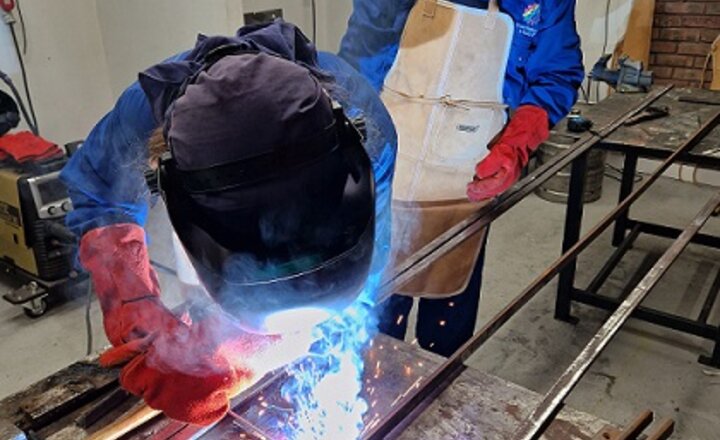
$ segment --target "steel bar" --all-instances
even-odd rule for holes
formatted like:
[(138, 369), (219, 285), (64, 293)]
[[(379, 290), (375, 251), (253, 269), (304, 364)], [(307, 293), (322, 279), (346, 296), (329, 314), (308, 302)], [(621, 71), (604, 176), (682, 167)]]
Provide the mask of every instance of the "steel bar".
[[(635, 220), (629, 220), (629, 226), (632, 227), (639, 225), (642, 233), (673, 239), (677, 238), (681, 231), (676, 228), (668, 226), (641, 221)], [(707, 234), (699, 234), (693, 238), (693, 243), (716, 249), (720, 249), (720, 237)]]
[(441, 257), (461, 243), (470, 236), (488, 225), (534, 191), (542, 184), (623, 125), (624, 121), (641, 112), (672, 89), (672, 85), (659, 89), (653, 90), (634, 108), (628, 111), (598, 130), (587, 134), (566, 150), (556, 155), (541, 167), (533, 171), (498, 198), (495, 203), (487, 205), (470, 217), (454, 226), (398, 265), (393, 276), (380, 286), (377, 302), (383, 302), (400, 287)]
[(703, 323), (707, 323), (711, 312), (717, 300), (718, 296), (720, 292), (720, 269), (718, 271), (708, 293), (708, 295), (703, 305), (700, 313), (698, 317), (698, 321)]
[[(399, 404), (371, 431), (364, 438), (372, 440), (381, 440), (408, 416), (436, 389), (448, 378), (464, 368), (464, 362), (532, 298), (570, 261), (598, 235), (594, 235), (581, 246), (575, 246), (510, 303), (411, 393), (404, 397)], [(414, 261), (412, 265), (405, 264), (403, 269), (397, 271), (396, 276), (384, 284), (381, 293), (388, 295), (438, 258), (456, 246), (473, 233), (484, 227), (516, 203), (515, 199), (524, 197), (537, 187), (527, 192), (523, 190), (547, 176), (537, 170), (514, 187), (510, 194), (488, 209), (482, 209), (475, 215), (446, 232), (407, 260)], [(650, 93), (639, 106), (629, 111), (588, 138), (579, 141), (564, 154), (558, 154), (542, 168), (548, 171), (550, 177), (573, 161), (603, 138), (622, 125), (625, 119), (636, 114), (668, 92), (672, 87), (667, 87)], [(688, 142), (693, 144), (706, 134), (706, 130), (702, 130)], [(616, 217), (612, 217), (604, 226), (605, 229)], [(719, 112), (713, 120), (716, 124), (720, 118)]]
[(711, 198), (678, 238), (673, 243), (628, 297), (611, 316), (587, 345), (571, 365), (552, 386), (534, 412), (520, 426), (512, 438), (518, 440), (534, 440), (539, 438), (550, 419), (594, 362), (635, 310), (647, 296), (691, 241), (692, 237), (700, 231), (715, 210), (720, 204), (720, 191)]
[(588, 285), (586, 289), (588, 292), (597, 293), (607, 280), (621, 260), (632, 247), (633, 244), (640, 234), (640, 228), (635, 226), (620, 245), (616, 249), (601, 269)]
[[(699, 337), (710, 340), (715, 340), (718, 333), (718, 328), (712, 325), (703, 323), (684, 317), (678, 316), (658, 310), (642, 306), (640, 306), (633, 312), (633, 317), (655, 325), (676, 330)], [(573, 301), (591, 306), (612, 312), (623, 302), (620, 299), (576, 289), (573, 295)]]

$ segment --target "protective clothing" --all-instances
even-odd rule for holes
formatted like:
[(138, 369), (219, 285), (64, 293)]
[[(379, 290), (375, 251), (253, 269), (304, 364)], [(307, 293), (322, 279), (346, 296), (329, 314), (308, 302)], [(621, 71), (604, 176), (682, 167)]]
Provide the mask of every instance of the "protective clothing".
[[(546, 110), (550, 124), (556, 124), (569, 110), (577, 98), (577, 90), (584, 76), (579, 40), (575, 27), (574, 16), (575, 2), (571, 0), (499, 0), (500, 11), (510, 16), (515, 24), (503, 89), (504, 102), (512, 111), (523, 105), (536, 106)], [(365, 75), (377, 90), (382, 89), (391, 68), (396, 64), (403, 34), (412, 8), (426, 0), (355, 0), (348, 30), (342, 41), (340, 55)], [(454, 269), (476, 260), (470, 281), (462, 293), (445, 299), (421, 298), (416, 333), (422, 347), (446, 356), (457, 350), (472, 334), (477, 315), (483, 260), (476, 255), (466, 253), (463, 261), (457, 256), (447, 273), (452, 275)], [(396, 295), (389, 300), (387, 313), (381, 320), (381, 330), (402, 338), (407, 324), (407, 316), (412, 304), (412, 298)], [(480, 169), (493, 168), (494, 156), (516, 155), (518, 151), (502, 148), (487, 158), (488, 164)], [(489, 2), (481, 0), (454, 0), (454, 4), (486, 9)], [(463, 36), (468, 47), (483, 46), (484, 38), (478, 35)], [(406, 209), (427, 212), (421, 205), (397, 204)], [(413, 215), (426, 225), (425, 216), (417, 217), (420, 213), (404, 212), (395, 209), (395, 214)], [(421, 76), (429, 64), (437, 62), (438, 57), (427, 57), (431, 62), (418, 68)], [(416, 283), (427, 285), (426, 281), (438, 279), (436, 273)], [(473, 167), (482, 157), (468, 159), (467, 166)], [(493, 80), (483, 84), (490, 91), (497, 85)], [(507, 159), (514, 164), (521, 161), (514, 156)], [(466, 182), (472, 178), (474, 170), (464, 176)], [(404, 290), (414, 290), (420, 286), (407, 285)], [(431, 186), (437, 182), (428, 180), (422, 185)], [(434, 234), (440, 233), (444, 226), (435, 228)], [(463, 192), (467, 186), (464, 182), (458, 190)], [(448, 5), (447, 1), (437, 1), (438, 5)]]
[(505, 191), (517, 181), (523, 168), (527, 165), (531, 154), (548, 138), (549, 132), (547, 112), (543, 109), (535, 106), (526, 105), (521, 107), (516, 111), (507, 127), (487, 157), (478, 164), (476, 168), (474, 181), (468, 184), (467, 190), (469, 200), (480, 201), (492, 198)]
[[(505, 106), (502, 102), (502, 86), (505, 75), (513, 27), (512, 19), (499, 11), (495, 0), (491, 1), (487, 11), (436, 0), (424, 0), (416, 3), (408, 18), (395, 61), (385, 80), (382, 97), (396, 124), (399, 140), (398, 160), (393, 188), (394, 202), (394, 240), (395, 260), (400, 262), (480, 208), (466, 200), (466, 184), (474, 172), (474, 162), (486, 155), (488, 142), (502, 129), (506, 119)], [(454, 296), (467, 287), (485, 231), (479, 231), (398, 291), (403, 294), (426, 297)], [(438, 60), (429, 65), (427, 59)]]
[(374, 222), (374, 191), (370, 162), (361, 142), (361, 136), (339, 106), (335, 109), (319, 81), (307, 68), (272, 54), (249, 52), (245, 44), (228, 44), (205, 54), (202, 67), (179, 87), (177, 96), (166, 111), (164, 129), (170, 153), (159, 161), (158, 182), (172, 223), (207, 291), (223, 308), (237, 318), (248, 331), (263, 333), (285, 333), (297, 326), (309, 328), (343, 310), (357, 298), (366, 283), (373, 250)]
[[(146, 273), (127, 265), (130, 278), (137, 278), (137, 282), (124, 283), (105, 269), (103, 263), (113, 258), (113, 249), (126, 241), (122, 232), (111, 238), (121, 244), (108, 245), (101, 238), (96, 246), (90, 244), (108, 231), (132, 223), (139, 230), (146, 220), (150, 195), (143, 172), (148, 162), (147, 142), (150, 135), (161, 122), (181, 83), (203, 66), (195, 57), (201, 50), (208, 51), (228, 43), (244, 42), (252, 49), (268, 52), (297, 62), (327, 79), (322, 86), (333, 99), (339, 101), (349, 118), (362, 118), (367, 126), (363, 145), (371, 163), (375, 187), (375, 237), (369, 279), (378, 280), (386, 266), (390, 241), (390, 193), (397, 143), (393, 124), (377, 94), (363, 77), (337, 56), (321, 53), (315, 58), (314, 48), (297, 37), (296, 27), (277, 21), (269, 25), (242, 28), (235, 37), (200, 37), (195, 49), (177, 56), (145, 73), (143, 88), (136, 82), (123, 93), (113, 110), (101, 120), (63, 171), (61, 177), (67, 185), (75, 208), (67, 217), (68, 226), (95, 252), (93, 258), (81, 258), (95, 280), (109, 277), (107, 296), (140, 300), (139, 304), (154, 309), (157, 287), (152, 269), (145, 264)], [(204, 423), (224, 412), (224, 400), (237, 385), (253, 378), (271, 363), (264, 360), (251, 369), (249, 378), (244, 375), (247, 367), (244, 356), (240, 372), (229, 369), (216, 355), (238, 352), (226, 347), (223, 342), (234, 339), (229, 335), (214, 335), (212, 344), (200, 344), (191, 336), (178, 342), (124, 314), (133, 301), (120, 305), (118, 323), (111, 325), (115, 349), (102, 358), (109, 364), (131, 360), (123, 374), (123, 385), (141, 395), (152, 405), (171, 412), (180, 411), (173, 416)], [(177, 355), (197, 346), (218, 347), (198, 354), (200, 365), (177, 365)], [(184, 329), (187, 324), (179, 320), (166, 319), (163, 312), (153, 313), (150, 322), (159, 322), (159, 328)], [(131, 235), (133, 262), (146, 252), (141, 235)], [(208, 388), (203, 386), (204, 376), (217, 372)], [(226, 378), (232, 386), (222, 387), (217, 379)], [(127, 314), (139, 313), (142, 318), (144, 311), (134, 310)], [(295, 344), (304, 350), (309, 345)], [(211, 391), (219, 389), (219, 397)]]
[(160, 410), (173, 419), (198, 425), (208, 425), (222, 418), (228, 411), (230, 400), (253, 381), (257, 373), (251, 370), (244, 360), (280, 341), (277, 337), (258, 336), (239, 333), (231, 338), (219, 340), (214, 333), (216, 328), (226, 328), (228, 324), (220, 321), (217, 315), (189, 325), (181, 323), (171, 332), (159, 332), (106, 351), (100, 358), (101, 364), (106, 367), (123, 366), (119, 377), (121, 385), (128, 391), (144, 399), (150, 407)]
[[(515, 26), (503, 91), (505, 104), (514, 109), (526, 104), (542, 107), (548, 112), (552, 126), (565, 116), (577, 99), (577, 90), (584, 77), (579, 37), (575, 25), (575, 0), (499, 0), (500, 11), (512, 16)], [(386, 76), (395, 60), (403, 30), (412, 7), (423, 0), (353, 0), (353, 13), (350, 19), (348, 30), (343, 38), (339, 55), (364, 75), (378, 92), (382, 87)], [(485, 9), (489, 2), (481, 0), (457, 0), (452, 3)], [(474, 37), (470, 43), (480, 43)]]
[(82, 237), (79, 254), (80, 261), (87, 271), (91, 273), (95, 291), (102, 309), (105, 332), (112, 345), (118, 346), (159, 331), (172, 331), (180, 325), (179, 321), (161, 302), (159, 285), (157, 277), (149, 262), (143, 229), (133, 224), (119, 224), (92, 230)]

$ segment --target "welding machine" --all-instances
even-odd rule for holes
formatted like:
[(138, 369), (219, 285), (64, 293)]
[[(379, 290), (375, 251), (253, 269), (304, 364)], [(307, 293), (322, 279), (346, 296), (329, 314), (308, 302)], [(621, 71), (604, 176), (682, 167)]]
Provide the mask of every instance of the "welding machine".
[(66, 189), (58, 176), (67, 159), (63, 158), (44, 165), (33, 165), (30, 171), (14, 167), (0, 167), (0, 267), (15, 281), (19, 281), (22, 286), (4, 295), (4, 299), (14, 305), (22, 306), (27, 315), (34, 318), (43, 315), (48, 309), (50, 296), (79, 281), (80, 277), (73, 269), (72, 258), (74, 237), (64, 226), (65, 216), (73, 208)]

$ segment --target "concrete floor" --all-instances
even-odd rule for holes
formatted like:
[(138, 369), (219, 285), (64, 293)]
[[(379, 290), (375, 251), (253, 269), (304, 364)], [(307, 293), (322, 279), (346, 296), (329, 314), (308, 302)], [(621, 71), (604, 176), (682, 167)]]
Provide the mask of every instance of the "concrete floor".
[[(676, 438), (709, 440), (720, 438), (720, 376), (711, 376), (706, 368), (696, 362), (698, 355), (709, 351), (712, 345), (702, 340), (633, 321), (615, 339), (569, 399), (570, 405), (618, 423), (626, 423), (643, 409), (652, 409), (660, 415), (673, 417), (679, 423)], [(554, 282), (543, 291), (470, 360), (471, 365), (540, 392), (545, 392), (604, 321), (605, 313), (580, 306), (573, 311), (581, 320), (577, 326), (555, 321), (553, 317)], [(493, 225), (491, 230), (478, 326), (495, 314), (559, 256), (565, 207), (544, 201), (533, 196), (524, 201)], [(0, 397), (17, 391), (85, 355), (84, 300), (80, 299), (59, 306), (39, 320), (30, 320), (18, 309), (0, 301), (0, 393)], [(698, 312), (703, 300), (702, 295), (708, 288), (720, 265), (720, 252), (691, 245), (646, 303), (667, 311), (692, 316)], [(669, 224), (684, 226), (703, 205), (713, 190), (662, 178), (632, 211), (637, 218), (662, 219)], [(619, 292), (646, 255), (657, 258), (669, 244), (668, 240), (643, 236), (606, 283), (603, 292), (610, 294)], [(155, 209), (151, 222), (151, 252), (156, 260), (172, 266), (167, 222), (159, 209)], [(591, 278), (603, 260), (613, 251), (606, 234), (581, 256), (578, 277), (581, 284)], [(586, 206), (585, 226), (591, 226), (614, 206), (618, 183), (608, 178), (602, 201)], [(95, 350), (105, 344), (98, 307), (95, 301), (91, 312)], [(704, 231), (720, 235), (720, 221), (714, 217)], [(174, 291), (172, 277), (160, 275), (166, 292)], [(710, 321), (720, 320), (717, 309)], [(167, 299), (172, 304), (180, 300), (176, 297)]]

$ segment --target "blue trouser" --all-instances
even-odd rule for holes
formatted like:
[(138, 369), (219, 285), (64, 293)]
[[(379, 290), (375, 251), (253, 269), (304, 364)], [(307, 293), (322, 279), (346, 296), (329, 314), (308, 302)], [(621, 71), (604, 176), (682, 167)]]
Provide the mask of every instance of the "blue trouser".
[[(452, 297), (441, 299), (420, 299), (416, 329), (416, 334), (420, 347), (446, 357), (450, 356), (462, 346), (473, 335), (478, 312), (485, 254), (485, 244), (483, 244), (468, 285), (463, 292)], [(408, 316), (413, 304), (413, 298), (400, 295), (393, 295), (387, 302), (381, 314), (379, 328), (381, 332), (398, 339), (404, 339), (407, 328)]]

